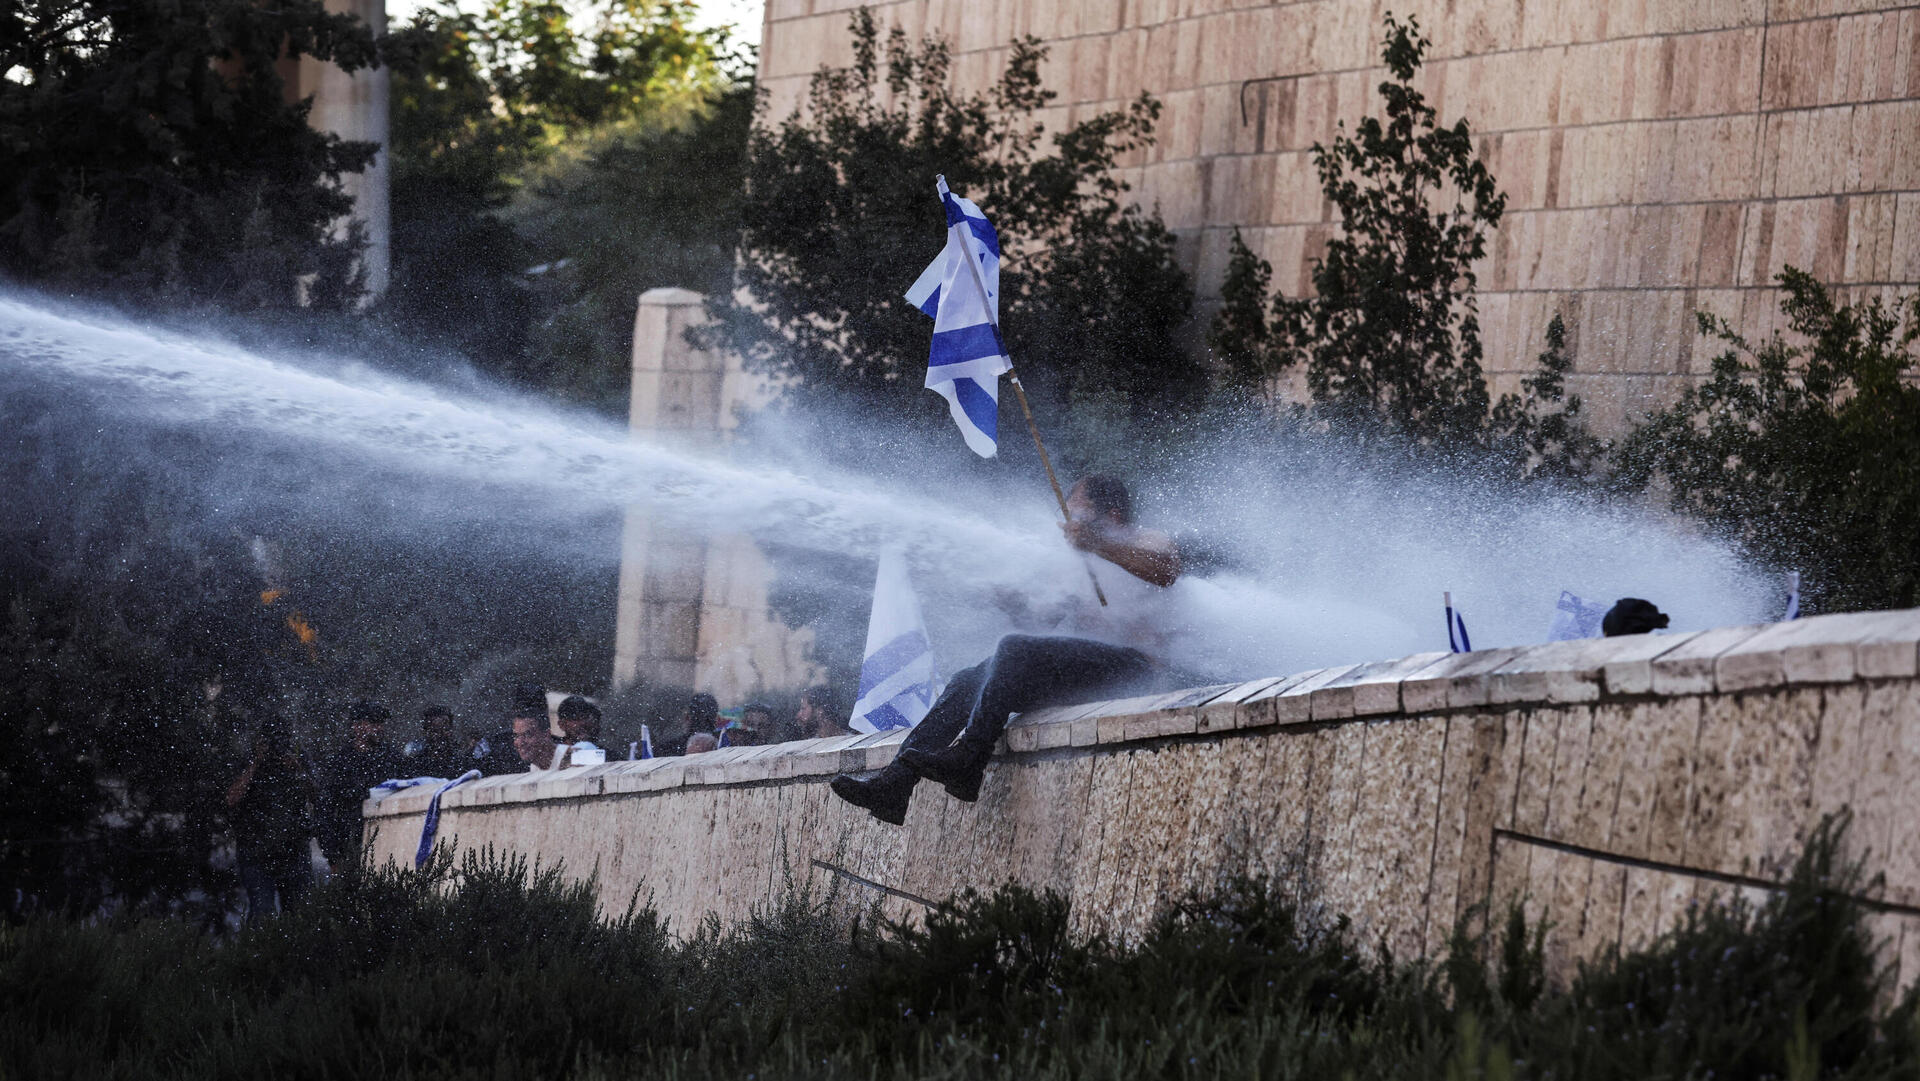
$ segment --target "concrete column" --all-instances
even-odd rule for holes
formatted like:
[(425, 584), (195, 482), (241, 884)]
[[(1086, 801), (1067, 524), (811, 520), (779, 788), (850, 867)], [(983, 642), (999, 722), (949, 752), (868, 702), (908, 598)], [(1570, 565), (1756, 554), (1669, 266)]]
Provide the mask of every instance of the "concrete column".
[[(383, 293), (389, 284), (391, 220), (389, 190), (389, 72), (384, 66), (347, 73), (330, 63), (302, 56), (286, 90), (291, 98), (313, 97), (310, 125), (349, 140), (378, 143), (379, 153), (364, 172), (343, 176), (343, 187), (356, 201), (351, 217), (336, 223), (336, 234), (344, 234), (352, 221), (364, 229), (366, 244), (363, 258), (369, 302)], [(326, 0), (327, 11), (358, 16), (377, 36), (386, 32), (385, 0)]]
[[(612, 685), (616, 691), (639, 682), (706, 690), (730, 707), (764, 691), (798, 689), (822, 677), (811, 659), (812, 631), (789, 629), (768, 613), (767, 594), (774, 570), (751, 538), (739, 535), (693, 536), (652, 523), (641, 507), (632, 507), (625, 517)], [(742, 413), (767, 400), (765, 381), (743, 371), (737, 356), (694, 349), (685, 339), (686, 330), (705, 321), (702, 295), (685, 289), (659, 287), (641, 295), (637, 304), (632, 362), (630, 427), (635, 436), (720, 451)]]

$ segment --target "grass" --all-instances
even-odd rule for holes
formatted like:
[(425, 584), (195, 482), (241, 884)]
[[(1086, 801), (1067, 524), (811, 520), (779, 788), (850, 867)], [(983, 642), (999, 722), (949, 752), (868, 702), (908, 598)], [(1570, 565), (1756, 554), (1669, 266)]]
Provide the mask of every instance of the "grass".
[(0, 1076), (28, 1078), (901, 1078), (1622, 1078), (1920, 1078), (1920, 997), (1892, 1004), (1859, 908), (1846, 898), (1858, 874), (1836, 862), (1837, 830), (1822, 829), (1803, 855), (1789, 884), (1763, 904), (1701, 907), (1649, 949), (1584, 967), (1564, 988), (1544, 980), (1538, 934), (1513, 908), (1488, 941), (1459, 934), (1437, 964), (1401, 963), (1362, 946), (1344, 920), (1317, 920), (1269, 883), (1247, 880), (1168, 910), (1138, 944), (1073, 935), (1063, 900), (1013, 887), (957, 897), (914, 926), (835, 922), (832, 905), (799, 895), (735, 928), (710, 923), (679, 940), (643, 905), (609, 921), (597, 918), (594, 887), (488, 854), (336, 882), (284, 917), (221, 939), (166, 920), (101, 924), (44, 920), (0, 931)]

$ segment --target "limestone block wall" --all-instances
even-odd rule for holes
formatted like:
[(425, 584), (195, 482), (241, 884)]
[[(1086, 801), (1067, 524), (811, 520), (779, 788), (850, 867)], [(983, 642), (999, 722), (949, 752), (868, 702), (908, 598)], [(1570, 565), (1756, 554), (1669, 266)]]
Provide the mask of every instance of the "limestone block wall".
[[(886, 827), (831, 796), (830, 775), (878, 768), (893, 758), (901, 733), (848, 737), (570, 770), (551, 778), (505, 775), (467, 784), (444, 798), (440, 837), (462, 848), (495, 847), (599, 875), (604, 905), (619, 908), (637, 891), (684, 931), (711, 913), (735, 920), (796, 884), (838, 888), (848, 901), (906, 917), (964, 886), (1016, 881), (1067, 895), (1082, 930), (1135, 935), (1166, 901), (1236, 872), (1262, 872), (1312, 883), (1320, 901), (1405, 959), (1432, 954), (1473, 906), (1523, 898), (1532, 915), (1552, 917), (1547, 944), (1556, 972), (1578, 959), (1648, 942), (1696, 903), (1737, 890), (1758, 897), (1776, 883), (1822, 815), (1852, 809), (1851, 847), (1882, 880), (1862, 895), (1903, 985), (1920, 976), (1920, 609), (1704, 631), (1404, 658), (1023, 715), (1010, 728), (976, 805), (959, 804), (934, 785), (919, 786), (905, 828)], [(402, 792), (365, 805), (376, 859), (412, 859), (428, 795)]]
[[(1709, 366), (1689, 313), (1711, 309), (1758, 338), (1778, 324), (1773, 275), (1790, 263), (1857, 297), (1914, 287), (1920, 270), (1920, 5), (1889, 0), (1532, 0), (871, 0), (883, 24), (945, 36), (955, 47), (954, 84), (980, 90), (1002, 70), (1010, 39), (1034, 34), (1052, 49), (1042, 77), (1059, 95), (1051, 130), (1149, 91), (1166, 105), (1156, 145), (1124, 163), (1136, 197), (1165, 215), (1204, 299), (1217, 295), (1234, 226), (1275, 266), (1275, 284), (1294, 296), (1309, 292), (1308, 267), (1336, 228), (1312, 167), (1310, 147), (1376, 104), (1382, 14), (1416, 17), (1435, 43), (1419, 82), (1446, 122), (1467, 118), (1510, 203), (1479, 276), (1489, 371), (1496, 392), (1511, 388), (1532, 365), (1552, 314), (1564, 316), (1578, 358), (1570, 388), (1588, 399), (1597, 424), (1608, 430), (1670, 397)], [(857, 0), (768, 0), (760, 69), (777, 118), (801, 102), (812, 71), (851, 62), (847, 17)]]

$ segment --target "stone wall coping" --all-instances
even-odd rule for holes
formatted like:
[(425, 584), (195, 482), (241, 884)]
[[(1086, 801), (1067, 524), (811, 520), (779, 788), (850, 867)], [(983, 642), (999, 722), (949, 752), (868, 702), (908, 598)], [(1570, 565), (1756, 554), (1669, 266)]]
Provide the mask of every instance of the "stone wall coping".
[[(1920, 609), (1815, 616), (1784, 623), (1728, 627), (1668, 635), (1641, 635), (1498, 648), (1460, 654), (1431, 653), (1117, 700), (1042, 709), (1016, 716), (1006, 731), (1003, 750), (1030, 753), (1285, 725), (1361, 723), (1462, 709), (1584, 703), (1639, 697), (1720, 694), (1920, 675)], [(500, 775), (466, 783), (442, 797), (442, 809), (660, 791), (686, 786), (755, 784), (878, 769), (893, 760), (905, 729), (753, 747), (724, 748), (698, 756), (612, 762), (542, 774)], [(363, 804), (366, 818), (423, 815), (433, 790), (424, 787), (385, 794)]]

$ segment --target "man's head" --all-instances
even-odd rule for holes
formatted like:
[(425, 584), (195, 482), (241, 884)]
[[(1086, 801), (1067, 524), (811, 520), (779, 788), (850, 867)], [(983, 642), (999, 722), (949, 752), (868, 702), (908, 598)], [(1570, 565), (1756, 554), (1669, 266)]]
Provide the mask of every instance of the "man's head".
[(717, 726), (718, 714), (718, 700), (711, 694), (700, 692), (690, 696), (684, 713), (689, 732), (713, 732)]
[(1118, 525), (1130, 525), (1133, 519), (1130, 494), (1123, 481), (1106, 474), (1089, 474), (1074, 484), (1067, 498), (1068, 513), (1077, 521), (1103, 520)]
[(602, 715), (598, 707), (585, 697), (578, 695), (570, 695), (559, 704), (556, 712), (559, 724), (568, 742), (579, 742), (583, 740), (597, 743), (600, 739)]
[(454, 727), (454, 716), (446, 706), (435, 704), (422, 709), (420, 715), (423, 734), (427, 742), (437, 744), (449, 744), (453, 741)]
[(718, 746), (718, 740), (713, 733), (706, 731), (696, 731), (688, 739), (685, 752), (688, 755), (700, 754), (715, 750)]
[(804, 690), (795, 719), (802, 732), (810, 736), (820, 735), (823, 727), (836, 732), (844, 729), (848, 711), (837, 692), (830, 685), (818, 685)]
[(553, 760), (556, 744), (549, 730), (546, 717), (542, 715), (536, 716), (515, 715), (511, 720), (514, 748), (522, 762), (544, 769), (549, 768)]
[(763, 743), (772, 741), (774, 730), (773, 709), (764, 703), (753, 702), (742, 707), (742, 727), (755, 734), (755, 738)]
[(360, 750), (369, 750), (384, 738), (385, 728), (392, 715), (391, 710), (379, 703), (368, 700), (359, 700), (352, 703), (347, 710), (350, 737), (354, 746)]

